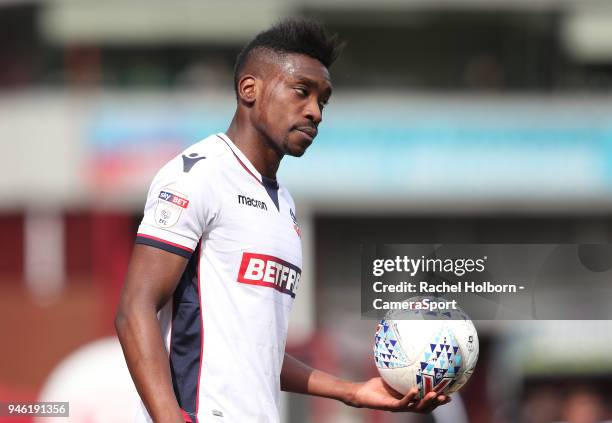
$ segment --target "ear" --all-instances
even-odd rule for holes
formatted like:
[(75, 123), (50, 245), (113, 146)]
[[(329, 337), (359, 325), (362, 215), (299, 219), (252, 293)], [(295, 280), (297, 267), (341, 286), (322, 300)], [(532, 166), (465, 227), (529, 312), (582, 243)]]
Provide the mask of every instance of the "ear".
[(246, 74), (241, 77), (238, 82), (238, 95), (242, 101), (250, 105), (254, 103), (256, 98), (257, 90), (256, 77), (250, 74)]

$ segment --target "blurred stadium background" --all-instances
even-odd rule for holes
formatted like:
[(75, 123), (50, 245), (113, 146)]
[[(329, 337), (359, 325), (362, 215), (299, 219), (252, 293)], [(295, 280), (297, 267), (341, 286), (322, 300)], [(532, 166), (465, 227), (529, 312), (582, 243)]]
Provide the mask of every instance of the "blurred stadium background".
[[(151, 1), (1, 0), (0, 5), (0, 143), (3, 158), (0, 170), (0, 400), (70, 400), (73, 422), (130, 422), (133, 394), (113, 337), (113, 315), (148, 186), (156, 169), (183, 148), (213, 132), (225, 131), (233, 112), (232, 65), (240, 46), (257, 32), (285, 15), (314, 17), (348, 41), (348, 48), (332, 70), (335, 92), (315, 144), (302, 159), (285, 158), (279, 175), (295, 196), (304, 239), (305, 273), (292, 319), (288, 350), (312, 365), (352, 379), (362, 379), (376, 374), (370, 350), (376, 322), (359, 319), (360, 244), (364, 242), (588, 243), (612, 241), (612, 2), (600, 0), (371, 0)], [(611, 419), (612, 325), (608, 322), (477, 322), (481, 340), (481, 359), (472, 379), (451, 404), (432, 416), (410, 416), (351, 409), (330, 401), (285, 394), (283, 416), (286, 422), (352, 422), (593, 423)], [(589, 307), (586, 297), (567, 307)]]

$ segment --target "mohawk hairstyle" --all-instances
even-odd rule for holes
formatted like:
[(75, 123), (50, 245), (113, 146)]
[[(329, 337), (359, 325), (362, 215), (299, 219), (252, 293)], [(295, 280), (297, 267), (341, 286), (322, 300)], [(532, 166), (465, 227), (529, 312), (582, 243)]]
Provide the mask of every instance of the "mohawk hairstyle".
[(289, 18), (282, 21), (268, 29), (259, 33), (255, 38), (246, 45), (237, 57), (234, 69), (234, 88), (237, 93), (237, 87), (239, 76), (255, 49), (268, 49), (280, 54), (302, 54), (317, 59), (328, 69), (340, 55), (345, 43), (339, 41), (337, 35), (329, 36), (318, 22)]

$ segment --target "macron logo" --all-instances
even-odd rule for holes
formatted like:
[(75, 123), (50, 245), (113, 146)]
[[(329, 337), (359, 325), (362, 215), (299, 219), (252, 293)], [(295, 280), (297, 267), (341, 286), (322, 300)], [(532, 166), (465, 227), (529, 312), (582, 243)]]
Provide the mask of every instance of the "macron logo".
[(192, 169), (195, 164), (201, 160), (207, 158), (204, 156), (198, 157), (197, 153), (192, 153), (188, 156), (182, 155), (183, 163), (183, 170), (186, 174), (187, 173)]
[(267, 206), (265, 202), (241, 195), (238, 195), (238, 203), (241, 204), (261, 209), (262, 210), (266, 210), (267, 212)]
[(243, 254), (238, 276), (238, 282), (253, 285), (263, 286), (272, 288), (282, 293), (287, 294), (294, 298), (299, 282), (301, 274), (301, 270), (296, 266), (278, 258), (272, 256), (245, 252)]

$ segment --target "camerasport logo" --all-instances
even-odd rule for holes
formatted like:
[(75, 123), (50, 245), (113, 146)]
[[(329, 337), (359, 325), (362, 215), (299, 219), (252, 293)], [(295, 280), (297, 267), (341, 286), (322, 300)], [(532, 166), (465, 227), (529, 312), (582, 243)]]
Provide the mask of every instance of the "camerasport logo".
[(165, 188), (160, 191), (155, 211), (155, 224), (159, 227), (165, 228), (175, 225), (178, 221), (181, 215), (182, 211), (188, 207), (189, 201), (185, 195)]
[(274, 256), (244, 252), (243, 254), (238, 276), (238, 282), (272, 288), (282, 293), (289, 295), (294, 299), (301, 275), (301, 270), (296, 266)]

